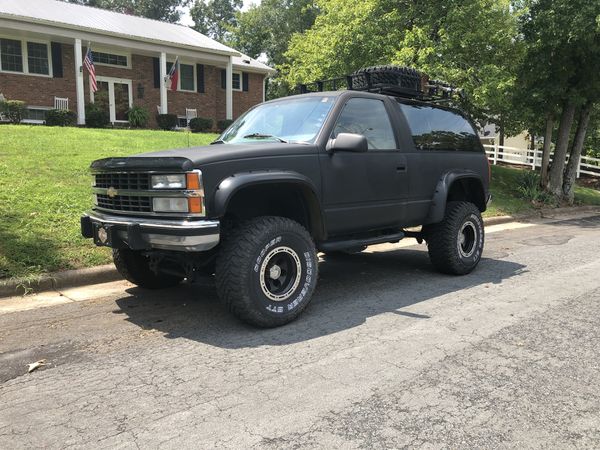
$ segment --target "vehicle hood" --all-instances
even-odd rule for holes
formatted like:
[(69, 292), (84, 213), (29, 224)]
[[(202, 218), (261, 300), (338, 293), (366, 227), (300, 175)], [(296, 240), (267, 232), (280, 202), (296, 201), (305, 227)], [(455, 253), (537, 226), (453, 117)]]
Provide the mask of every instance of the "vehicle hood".
[(135, 155), (128, 157), (105, 158), (93, 162), (91, 168), (95, 170), (148, 170), (152, 169), (159, 170), (190, 170), (213, 163), (236, 160), (267, 157), (301, 155), (314, 153), (318, 150), (315, 145), (261, 142), (246, 144), (222, 144), (167, 150)]

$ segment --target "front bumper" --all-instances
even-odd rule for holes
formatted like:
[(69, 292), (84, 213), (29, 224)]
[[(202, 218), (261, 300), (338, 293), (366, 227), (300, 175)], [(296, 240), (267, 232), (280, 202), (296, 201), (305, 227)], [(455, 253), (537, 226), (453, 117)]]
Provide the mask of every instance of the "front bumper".
[(206, 251), (212, 249), (220, 242), (220, 223), (216, 220), (171, 220), (113, 215), (91, 211), (81, 217), (81, 232), (84, 238), (93, 238), (96, 245), (117, 248), (129, 248), (133, 250), (146, 250), (157, 249), (181, 251)]

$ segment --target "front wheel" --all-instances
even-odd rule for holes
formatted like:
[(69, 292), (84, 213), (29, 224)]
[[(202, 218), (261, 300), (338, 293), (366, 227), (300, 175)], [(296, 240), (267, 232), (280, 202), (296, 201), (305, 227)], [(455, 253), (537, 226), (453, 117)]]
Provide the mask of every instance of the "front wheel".
[(442, 273), (461, 275), (467, 274), (474, 270), (481, 258), (484, 245), (484, 227), (479, 209), (473, 204), (469, 202), (452, 201), (447, 204), (444, 220), (439, 223), (426, 226), (424, 230), (425, 238), (427, 242), (430, 259), (435, 268)]
[(264, 327), (274, 327), (283, 325), (295, 319), (306, 307), (310, 301), (317, 282), (318, 263), (315, 245), (307, 230), (298, 223), (287, 218), (266, 216), (249, 220), (231, 231), (224, 241), (217, 260), (215, 277), (219, 296), (234, 315), (243, 321), (255, 326)]

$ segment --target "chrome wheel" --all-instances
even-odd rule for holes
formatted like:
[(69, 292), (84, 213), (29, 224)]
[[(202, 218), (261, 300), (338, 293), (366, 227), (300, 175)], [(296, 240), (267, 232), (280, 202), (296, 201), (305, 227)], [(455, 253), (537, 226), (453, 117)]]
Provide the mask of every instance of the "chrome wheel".
[(267, 254), (262, 263), (260, 270), (260, 284), (262, 291), (266, 297), (273, 301), (280, 302), (289, 299), (300, 283), (302, 271), (300, 258), (294, 250), (288, 247), (281, 246), (273, 249)]
[(460, 255), (464, 258), (468, 258), (472, 256), (476, 249), (477, 235), (477, 230), (475, 224), (471, 221), (466, 221), (459, 230), (457, 244)]

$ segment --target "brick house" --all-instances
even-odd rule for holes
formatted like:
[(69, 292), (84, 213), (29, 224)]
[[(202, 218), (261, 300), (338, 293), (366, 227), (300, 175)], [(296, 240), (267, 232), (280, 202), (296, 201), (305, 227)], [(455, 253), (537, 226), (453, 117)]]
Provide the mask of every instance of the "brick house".
[[(42, 122), (46, 110), (56, 108), (76, 111), (78, 124), (85, 125), (85, 103), (95, 103), (107, 108), (112, 123), (126, 123), (126, 112), (131, 106), (138, 105), (147, 108), (150, 113), (152, 126), (156, 126), (155, 117), (157, 112), (177, 114), (183, 126), (187, 119), (195, 114), (217, 120), (235, 118), (252, 106), (264, 100), (265, 80), (273, 69), (187, 27), (54, 0), (0, 0), (0, 92), (5, 98), (25, 101), (28, 106), (27, 118), (29, 122)], [(90, 91), (88, 74), (81, 64), (88, 46), (92, 47), (99, 90), (95, 93)], [(180, 63), (179, 83), (176, 91), (167, 90), (166, 74), (177, 57)]]

